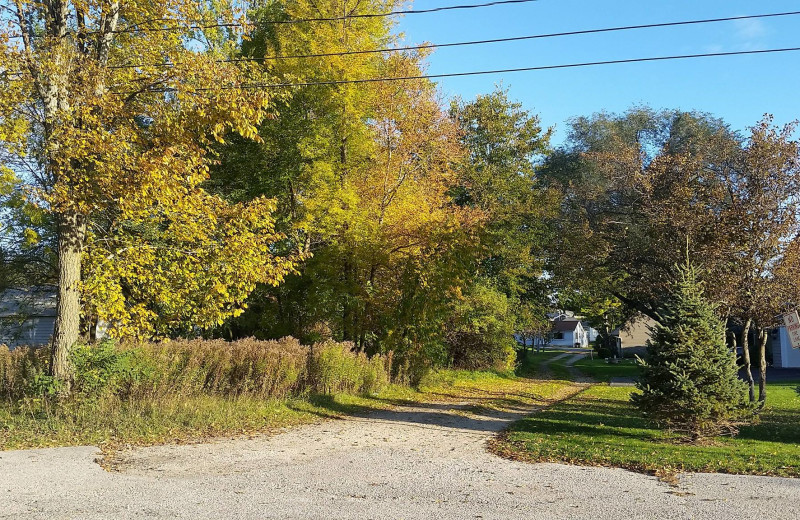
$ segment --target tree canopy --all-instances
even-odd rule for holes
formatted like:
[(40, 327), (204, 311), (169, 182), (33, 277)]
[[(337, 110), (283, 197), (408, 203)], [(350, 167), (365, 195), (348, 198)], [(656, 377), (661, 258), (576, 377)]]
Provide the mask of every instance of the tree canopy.
[[(640, 313), (662, 321), (661, 310), (686, 250), (707, 281), (706, 292), (723, 320), (744, 327), (743, 344), (755, 329), (764, 375), (766, 332), (781, 311), (800, 300), (800, 175), (795, 127), (777, 128), (768, 116), (744, 134), (706, 113), (634, 107), (623, 114), (600, 113), (572, 119), (566, 144), (552, 148), (551, 131), (501, 87), (471, 99), (445, 99), (434, 83), (424, 77), (427, 51), (393, 49), (401, 40), (391, 16), (350, 17), (348, 13), (386, 14), (401, 7), (399, 1), (287, 0), (248, 2), (19, 0), (0, 13), (0, 288), (52, 284), (58, 287), (58, 321), (55, 333), (53, 365), (56, 376), (69, 379), (67, 354), (82, 332), (102, 321), (113, 335), (164, 338), (202, 334), (226, 338), (295, 336), (304, 342), (334, 337), (368, 354), (394, 352), (396, 365), (509, 366), (515, 334), (547, 334), (547, 313), (557, 307), (574, 310), (607, 333)], [(358, 81), (380, 77), (413, 78), (396, 81)]]
[(207, 30), (197, 22), (234, 21), (237, 11), (224, 1), (211, 4), (173, 0), (153, 3), (122, 0), (77, 2), (56, 0), (40, 2), (21, 0), (3, 11), (0, 38), (0, 68), (4, 71), (0, 96), (0, 131), (4, 185), (18, 185), (26, 203), (51, 215), (57, 252), (58, 312), (54, 343), (53, 370), (58, 377), (68, 378), (68, 351), (78, 338), (82, 309), (84, 320), (103, 319), (115, 334), (156, 334), (169, 332), (176, 319), (203, 328), (241, 311), (244, 299), (257, 282), (278, 283), (291, 270), (297, 257), (275, 257), (269, 247), (278, 238), (273, 229), (273, 202), (261, 198), (236, 207), (200, 187), (215, 156), (212, 146), (232, 131), (250, 139), (257, 136), (256, 125), (270, 113), (270, 92), (235, 88), (249, 79), (265, 77), (260, 68), (227, 60), (239, 43), (221, 23)]

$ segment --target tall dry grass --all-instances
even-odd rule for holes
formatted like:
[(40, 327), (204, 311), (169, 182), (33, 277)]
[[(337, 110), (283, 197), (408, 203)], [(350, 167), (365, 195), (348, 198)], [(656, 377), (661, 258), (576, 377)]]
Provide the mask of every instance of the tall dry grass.
[(36, 349), (23, 347), (10, 351), (6, 345), (0, 345), (0, 399), (12, 400), (20, 398), (34, 389), (37, 381), (47, 374), (49, 359), (49, 352), (45, 349)]
[[(361, 353), (354, 353), (348, 343), (328, 342), (307, 347), (290, 337), (272, 341), (261, 341), (250, 338), (232, 342), (221, 340), (185, 340), (161, 342), (130, 341), (89, 346), (78, 346), (73, 353), (75, 372), (74, 388), (77, 395), (113, 395), (123, 398), (152, 398), (209, 395), (230, 397), (245, 396), (268, 399), (277, 399), (309, 393), (371, 393), (379, 391), (389, 383), (391, 359), (381, 356), (368, 357)], [(52, 381), (46, 377), (49, 359), (46, 349), (21, 347), (13, 350), (0, 346), (0, 399), (11, 401), (45, 392)]]

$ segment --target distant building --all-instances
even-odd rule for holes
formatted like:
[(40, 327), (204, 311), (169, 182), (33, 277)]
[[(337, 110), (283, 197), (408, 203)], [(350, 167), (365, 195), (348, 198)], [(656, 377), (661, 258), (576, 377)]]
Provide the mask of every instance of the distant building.
[(593, 328), (590, 323), (586, 320), (582, 320), (581, 323), (583, 327), (587, 334), (588, 340), (590, 344), (596, 340), (599, 335), (599, 331)]
[(552, 327), (548, 344), (550, 346), (572, 347), (585, 348), (589, 346), (589, 332), (585, 329), (581, 320), (573, 316), (561, 315), (552, 319)]
[(647, 343), (651, 338), (651, 329), (656, 323), (652, 318), (640, 315), (622, 327), (615, 329), (611, 334), (619, 339), (622, 348), (646, 347)]
[(519, 333), (515, 334), (515, 338), (521, 346), (532, 346), (537, 349), (543, 347), (557, 347), (588, 348), (598, 335), (598, 331), (591, 327), (587, 321), (569, 311), (547, 313), (547, 317), (551, 324), (549, 332), (545, 334), (539, 333), (532, 336)]
[(54, 288), (39, 287), (27, 289), (10, 289), (0, 293), (0, 344), (4, 344), (12, 348), (23, 345), (34, 346), (45, 345), (49, 343), (54, 331), (56, 315), (56, 292)]
[(770, 341), (772, 354), (773, 366), (780, 368), (800, 368), (800, 350), (792, 348), (786, 328), (782, 326), (772, 330)]

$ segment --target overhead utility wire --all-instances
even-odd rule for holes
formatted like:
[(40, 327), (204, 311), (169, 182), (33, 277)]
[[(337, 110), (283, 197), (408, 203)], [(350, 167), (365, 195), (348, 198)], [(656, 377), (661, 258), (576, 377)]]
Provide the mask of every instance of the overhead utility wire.
[[(565, 64), (526, 67), (476, 71), (394, 77), (363, 78), (359, 79), (293, 83), (261, 83), (237, 85), (231, 85), (219, 87), (199, 87), (191, 90), (194, 91), (234, 90), (265, 88), (279, 88), (368, 83), (428, 79), (433, 79), (496, 74), (584, 67), (606, 65), (673, 60), (698, 58), (777, 53), (800, 51), (800, 47), (785, 48), (693, 54), (599, 61)], [(149, 89), (148, 92), (171, 92), (177, 90), (172, 88)]]
[[(140, 27), (136, 24), (111, 31), (113, 33), (161, 32), (191, 29), (191, 30), (253, 26), (260, 24), (292, 24), (310, 22), (330, 22), (361, 18), (376, 18), (398, 16), (412, 14), (425, 14), (453, 10), (473, 9), (503, 5), (530, 3), (539, 0), (494, 0), (489, 2), (472, 4), (464, 4), (423, 9), (402, 10), (373, 13), (355, 13), (326, 17), (260, 21), (256, 22), (224, 22), (208, 24), (193, 22), (189, 25), (176, 25), (165, 27)], [(173, 19), (154, 19), (141, 23), (172, 22), (178, 21)], [(79, 34), (86, 36), (98, 34), (102, 31), (84, 31)], [(23, 35), (15, 34), (8, 37), (18, 39)]]
[[(131, 26), (111, 31), (115, 33), (128, 32), (154, 32), (191, 29), (202, 29), (251, 26), (258, 24), (290, 24), (310, 22), (329, 22), (363, 18), (377, 18), (416, 14), (424, 14), (454, 10), (463, 10), (497, 6), (501, 5), (531, 3), (539, 0), (494, 0), (489, 2), (472, 4), (464, 4), (423, 9), (400, 10), (374, 13), (354, 13), (328, 17), (287, 19), (283, 20), (272, 20), (260, 22), (225, 22), (206, 25), (194, 24), (187, 26), (155, 27), (147, 28)], [(156, 21), (169, 22), (175, 21), (169, 19), (158, 20)], [(92, 31), (84, 34), (93, 34), (99, 31)]]
[[(683, 21), (624, 26), (560, 32), (481, 40), (443, 43), (437, 44), (433, 43), (409, 46), (335, 52), (307, 54), (269, 56), (265, 57), (245, 57), (216, 60), (221, 63), (257, 62), (287, 59), (298, 59), (381, 53), (428, 49), (489, 44), (559, 37), (643, 29), (690, 25), (773, 17), (800, 15), (800, 11), (787, 12), (715, 18)], [(159, 67), (168, 67), (173, 65), (166, 63), (158, 64), (131, 64), (110, 66), (111, 69), (137, 68), (146, 66)]]

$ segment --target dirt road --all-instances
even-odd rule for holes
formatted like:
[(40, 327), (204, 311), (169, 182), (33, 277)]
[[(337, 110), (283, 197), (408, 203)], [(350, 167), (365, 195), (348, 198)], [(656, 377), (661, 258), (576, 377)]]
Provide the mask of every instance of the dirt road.
[(551, 464), (526, 464), (499, 458), (485, 451), (486, 440), (531, 409), (516, 409), (503, 412), (439, 403), (376, 413), (370, 416), (322, 422), (269, 437), (223, 441), (207, 444), (142, 448), (122, 453), (117, 472), (108, 472), (95, 463), (101, 452), (93, 447), (0, 452), (0, 518), (53, 519), (181, 518), (250, 519), (558, 519), (721, 519), (747, 518), (800, 519), (800, 480), (722, 475), (685, 475), (676, 489), (651, 477), (615, 469), (588, 468)]

